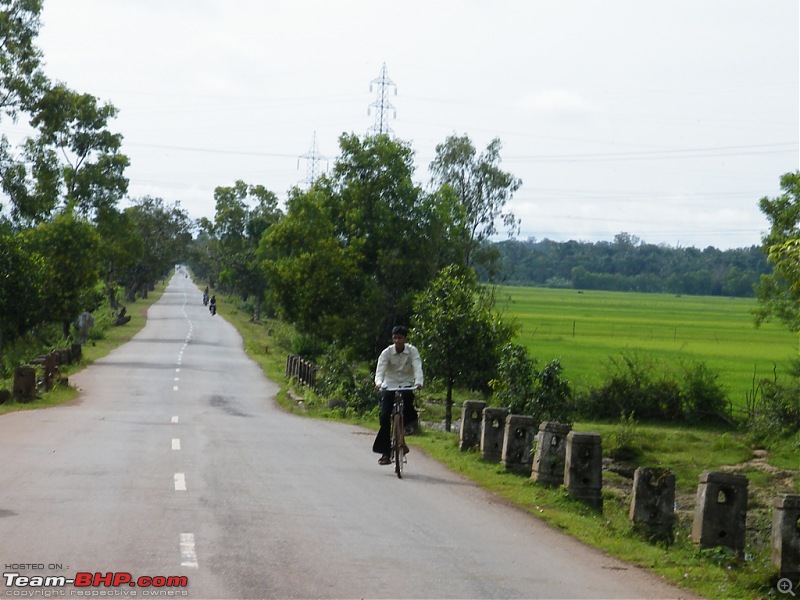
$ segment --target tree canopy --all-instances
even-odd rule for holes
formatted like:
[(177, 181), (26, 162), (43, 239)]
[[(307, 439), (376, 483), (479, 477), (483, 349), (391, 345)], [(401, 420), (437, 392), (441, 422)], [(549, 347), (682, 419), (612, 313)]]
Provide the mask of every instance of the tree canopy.
[(763, 237), (763, 244), (769, 260), (774, 267), (773, 273), (762, 276), (757, 292), (759, 306), (756, 312), (756, 322), (760, 323), (773, 316), (779, 319), (792, 331), (800, 331), (800, 170), (782, 175), (780, 182), (783, 193), (775, 198), (764, 197), (759, 202), (759, 207), (771, 223), (771, 230)]

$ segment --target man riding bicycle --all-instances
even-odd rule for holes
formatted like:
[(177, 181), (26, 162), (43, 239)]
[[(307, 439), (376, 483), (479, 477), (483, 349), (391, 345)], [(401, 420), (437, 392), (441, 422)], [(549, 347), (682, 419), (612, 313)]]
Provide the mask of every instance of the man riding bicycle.
[[(378, 359), (375, 376), (375, 391), (384, 390), (380, 404), (379, 429), (373, 445), (373, 452), (381, 454), (378, 464), (385, 465), (391, 464), (391, 441), (390, 437), (391, 419), (395, 392), (386, 389), (405, 387), (410, 388), (402, 392), (406, 430), (413, 430), (418, 420), (418, 415), (414, 405), (413, 389), (421, 389), (424, 383), (421, 358), (418, 349), (407, 342), (407, 327), (397, 326), (392, 329), (392, 344), (382, 351)], [(403, 449), (406, 454), (409, 450), (405, 445)]]

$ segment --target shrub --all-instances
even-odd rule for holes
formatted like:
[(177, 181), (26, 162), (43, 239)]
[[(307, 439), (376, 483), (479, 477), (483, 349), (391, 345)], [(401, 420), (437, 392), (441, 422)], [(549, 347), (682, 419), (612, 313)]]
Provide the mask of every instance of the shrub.
[(748, 399), (748, 407), (746, 417), (743, 424), (749, 436), (754, 443), (766, 445), (777, 439), (794, 435), (800, 437), (800, 380), (795, 377), (790, 378), (788, 382), (780, 382), (776, 375), (772, 380), (762, 379), (758, 384), (754, 392)]
[(685, 363), (677, 373), (656, 363), (652, 358), (623, 353), (620, 361), (612, 360), (612, 370), (606, 382), (599, 387), (591, 389), (577, 400), (577, 410), (582, 417), (592, 419), (615, 419), (621, 414), (627, 415), (633, 413), (640, 419), (667, 422), (689, 422), (696, 423), (722, 419), (727, 420), (725, 413), (729, 403), (724, 390), (717, 380), (718, 376), (710, 371), (703, 362)]
[(573, 411), (572, 402), (572, 393), (569, 382), (562, 377), (563, 369), (558, 359), (551, 360), (542, 370), (538, 370), (536, 360), (529, 357), (526, 348), (519, 344), (510, 343), (504, 346), (498, 366), (498, 378), (491, 382), (495, 402), (503, 406), (507, 406), (513, 414), (533, 416), (537, 423), (547, 420), (568, 421)]
[(329, 406), (342, 408), (360, 414), (368, 412), (377, 406), (377, 401), (373, 391), (373, 385), (368, 373), (361, 372), (355, 364), (351, 362), (340, 353), (335, 351), (322, 356), (319, 362), (316, 381), (316, 394), (327, 400)]

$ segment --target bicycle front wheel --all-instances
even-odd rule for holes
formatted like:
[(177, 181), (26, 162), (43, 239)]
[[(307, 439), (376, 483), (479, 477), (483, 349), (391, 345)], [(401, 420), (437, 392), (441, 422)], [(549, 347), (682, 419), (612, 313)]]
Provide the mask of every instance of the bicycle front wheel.
[(394, 453), (395, 471), (398, 478), (402, 478), (403, 465), (405, 458), (403, 448), (404, 440), (403, 417), (401, 413), (396, 413), (393, 418), (393, 438), (392, 442)]

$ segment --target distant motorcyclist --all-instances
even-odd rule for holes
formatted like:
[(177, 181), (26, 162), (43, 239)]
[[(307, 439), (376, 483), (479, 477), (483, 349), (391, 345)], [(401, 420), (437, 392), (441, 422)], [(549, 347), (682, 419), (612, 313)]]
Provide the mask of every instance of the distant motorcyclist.
[(216, 315), (217, 308), (216, 299), (215, 295), (211, 297), (209, 304), (209, 310), (212, 316)]

